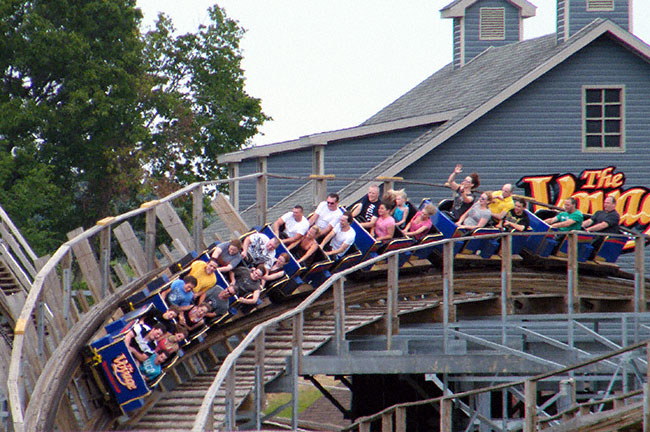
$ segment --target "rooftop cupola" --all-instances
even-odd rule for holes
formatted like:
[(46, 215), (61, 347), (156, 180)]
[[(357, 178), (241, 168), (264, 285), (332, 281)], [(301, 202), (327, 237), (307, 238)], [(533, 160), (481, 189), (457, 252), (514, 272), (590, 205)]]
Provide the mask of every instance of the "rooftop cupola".
[(627, 31), (632, 32), (632, 0), (557, 0), (557, 42), (561, 43), (597, 18), (608, 19)]
[(502, 46), (522, 40), (523, 34), (523, 19), (534, 16), (537, 7), (525, 0), (456, 0), (440, 10), (442, 18), (453, 18), (453, 61), (454, 67), (461, 67), (486, 49), (492, 46)]

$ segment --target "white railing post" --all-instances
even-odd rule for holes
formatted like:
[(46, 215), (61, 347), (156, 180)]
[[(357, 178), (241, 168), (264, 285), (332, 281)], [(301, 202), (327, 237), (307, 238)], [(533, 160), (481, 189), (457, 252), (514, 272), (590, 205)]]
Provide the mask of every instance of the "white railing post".
[(387, 293), (387, 307), (385, 320), (386, 328), (387, 350), (392, 350), (392, 335), (399, 333), (398, 300), (399, 267), (398, 263), (399, 259), (399, 254), (394, 254), (388, 258)]
[(501, 308), (502, 330), (502, 344), (506, 346), (507, 340), (507, 332), (506, 327), (508, 315), (512, 313), (512, 234), (502, 237), (501, 256)]
[(635, 312), (645, 312), (646, 310), (645, 276), (645, 237), (639, 234), (635, 239)]
[[(110, 282), (110, 263), (111, 249), (110, 245), (111, 241), (111, 222), (114, 218), (110, 217), (100, 221), (96, 224), (104, 226), (104, 227), (99, 234), (100, 240), (100, 263), (101, 285), (101, 293), (102, 299), (108, 295)], [(96, 301), (99, 299), (93, 299)]]
[[(226, 430), (231, 431), (235, 429), (235, 390), (236, 368), (234, 362), (233, 365), (227, 374), (225, 384), (226, 384), (225, 391), (225, 426)], [(213, 422), (213, 419), (209, 420)]]
[(341, 355), (345, 350), (345, 308), (344, 285), (344, 278), (340, 278), (335, 281), (333, 286), (334, 304), (335, 334), (335, 346), (337, 355)]
[(257, 431), (262, 429), (261, 425), (262, 411), (265, 397), (264, 392), (264, 383), (265, 369), (264, 365), (265, 359), (265, 332), (263, 329), (255, 340), (255, 395), (255, 421)]
[(257, 177), (256, 186), (257, 223), (260, 227), (266, 224), (267, 216), (267, 201), (268, 197), (267, 190), (268, 186), (267, 171), (267, 157), (261, 157), (257, 159), (257, 172), (261, 174)]
[[(230, 202), (232, 206), (235, 210), (239, 211), (239, 197), (240, 185), (239, 180), (230, 180), (229, 183), (229, 196)], [(239, 177), (239, 163), (230, 163), (228, 167), (229, 173), (229, 178), (233, 179)]]
[(531, 380), (527, 380), (524, 385), (525, 401), (525, 411), (524, 428), (524, 432), (536, 432), (537, 428), (537, 406), (536, 401), (537, 387), (537, 383)]
[(193, 220), (192, 231), (195, 251), (199, 252), (205, 248), (203, 237), (203, 189), (201, 184), (192, 191), (193, 207)]
[(453, 254), (454, 246), (454, 242), (449, 241), (443, 244), (443, 351), (446, 355), (448, 351), (449, 336), (448, 331), (449, 323), (455, 321), (455, 314), (453, 310), (453, 264), (454, 258)]

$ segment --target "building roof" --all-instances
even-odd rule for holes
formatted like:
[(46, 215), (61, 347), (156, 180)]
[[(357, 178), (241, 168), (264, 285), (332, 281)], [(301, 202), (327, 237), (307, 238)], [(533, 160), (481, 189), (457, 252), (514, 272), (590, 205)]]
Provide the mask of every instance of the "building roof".
[[(624, 47), (650, 62), (650, 46), (609, 20), (596, 19), (563, 43), (557, 44), (554, 34), (486, 50), (463, 67), (455, 69), (449, 64), (425, 80), (420, 84), (364, 122), (361, 126), (393, 121), (415, 115), (430, 114), (442, 109), (446, 111), (453, 110), (457, 115), (440, 127), (409, 144), (409, 151), (401, 150), (371, 170), (365, 177), (396, 176), (404, 169), (522, 89), (601, 36), (606, 35), (618, 41)], [(341, 194), (344, 204), (356, 201), (365, 193), (365, 184), (350, 184)]]
[[(465, 10), (480, 0), (454, 0), (454, 1), (441, 9), (440, 11), (443, 18), (463, 17), (465, 14)], [(525, 0), (506, 0), (514, 6), (520, 9), (522, 18), (526, 18), (535, 16), (536, 8), (537, 7)]]
[[(331, 138), (349, 137), (387, 129), (396, 130), (392, 126), (402, 125), (429, 124), (434, 119), (443, 124), (431, 129), (366, 173), (365, 178), (384, 176), (390, 177), (398, 175), (404, 169), (528, 85), (601, 36), (606, 35), (618, 41), (624, 47), (650, 62), (650, 47), (630, 33), (608, 20), (596, 19), (563, 43), (557, 44), (555, 34), (488, 49), (460, 68), (447, 65), (357, 127), (341, 131), (335, 131), (302, 138), (295, 144), (304, 147), (309, 140), (312, 145), (324, 145)], [(368, 183), (360, 181), (349, 184), (341, 192), (342, 204), (349, 204), (362, 197)], [(256, 156), (247, 152), (262, 152), (265, 156), (274, 153), (273, 146), (266, 146), (267, 150), (253, 149), (224, 156), (232, 162)], [(287, 143), (283, 143), (276, 151), (288, 151)]]
[(560, 48), (555, 43), (555, 35), (553, 34), (500, 47), (488, 49), (460, 68), (456, 68), (450, 63), (364, 122), (362, 125), (370, 125), (423, 114), (432, 114), (441, 110), (470, 110), (480, 105), (494, 95), (506, 88), (522, 76), (542, 63)]

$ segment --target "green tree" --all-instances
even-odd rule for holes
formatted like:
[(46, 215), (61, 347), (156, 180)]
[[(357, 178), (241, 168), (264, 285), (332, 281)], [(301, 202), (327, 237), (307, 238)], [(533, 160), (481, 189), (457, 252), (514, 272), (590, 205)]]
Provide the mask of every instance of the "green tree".
[(161, 14), (156, 23), (156, 28), (145, 35), (145, 57), (153, 91), (147, 101), (146, 120), (151, 132), (151, 140), (146, 143), (146, 152), (151, 176), (156, 179), (165, 178), (180, 184), (223, 177), (227, 174), (217, 162), (218, 154), (239, 150), (258, 131), (258, 127), (268, 118), (261, 110), (260, 100), (249, 96), (244, 89), (244, 75), (241, 66), (242, 57), (239, 43), (243, 33), (237, 22), (226, 17), (225, 12), (216, 6), (209, 9), (210, 24), (200, 26), (197, 33), (189, 33), (175, 37), (173, 24), (169, 18)]
[(174, 37), (173, 24), (164, 16), (160, 17), (155, 30), (144, 35), (138, 30), (142, 16), (134, 0), (3, 0), (0, 4), (0, 130), (0, 184), (3, 188), (0, 201), (37, 251), (48, 251), (65, 239), (66, 232), (78, 226), (89, 226), (105, 216), (131, 208), (154, 193), (165, 192), (199, 179), (211, 179), (225, 174), (216, 161), (218, 153), (237, 150), (253, 136), (266, 117), (262, 112), (259, 100), (245, 94), (239, 41), (244, 31), (217, 6), (210, 9), (210, 23), (189, 34)]
[[(16, 161), (11, 171), (21, 170), (25, 178), (48, 167), (40, 186), (53, 188), (64, 194), (55, 203), (66, 207), (60, 212), (65, 218), (51, 223), (58, 228), (58, 239), (65, 239), (65, 231), (79, 225), (88, 225), (111, 212), (111, 200), (133, 191), (141, 177), (141, 165), (133, 144), (147, 137), (139, 110), (140, 82), (144, 69), (141, 58), (142, 44), (138, 30), (141, 14), (135, 6), (135, 0), (52, 0), (20, 1), (3, 1), (0, 10), (0, 65), (1, 81), (0, 106), (3, 113), (11, 113), (0, 118), (0, 144), (5, 154), (24, 154), (36, 171)], [(13, 196), (25, 206), (31, 197)]]

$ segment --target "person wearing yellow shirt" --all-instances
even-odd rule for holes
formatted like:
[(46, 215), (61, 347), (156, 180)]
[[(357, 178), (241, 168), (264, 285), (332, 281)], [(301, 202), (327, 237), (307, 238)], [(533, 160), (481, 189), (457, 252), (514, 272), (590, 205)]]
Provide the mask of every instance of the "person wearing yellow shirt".
[(502, 220), (509, 211), (514, 208), (514, 203), (512, 195), (513, 187), (511, 184), (504, 184), (500, 191), (497, 191), (492, 194), (493, 199), (489, 206), (489, 208), (494, 219)]
[(218, 262), (214, 259), (212, 259), (206, 263), (206, 261), (198, 260), (192, 263), (189, 275), (197, 279), (197, 285), (193, 288), (195, 298), (201, 295), (216, 284), (216, 271), (218, 267)]

